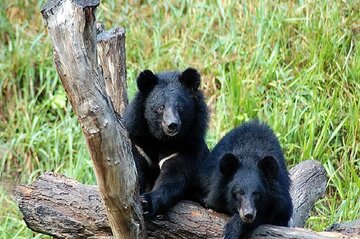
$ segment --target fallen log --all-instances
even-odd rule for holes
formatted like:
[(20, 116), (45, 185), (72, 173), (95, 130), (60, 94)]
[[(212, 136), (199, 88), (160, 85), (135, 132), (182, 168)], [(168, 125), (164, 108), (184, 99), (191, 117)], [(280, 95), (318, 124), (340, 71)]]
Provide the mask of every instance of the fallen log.
[[(61, 238), (95, 238), (112, 237), (105, 211), (98, 192), (97, 186), (84, 185), (64, 176), (51, 173), (47, 173), (39, 177), (31, 186), (18, 186), (15, 190), (15, 196), (28, 227), (35, 231)], [(181, 201), (166, 214), (155, 219), (146, 221), (146, 225), (149, 238), (221, 238), (223, 227), (229, 217), (211, 210), (207, 210), (195, 203), (188, 201)], [(301, 163), (289, 171), (293, 184), (291, 191), (294, 207), (294, 213), (291, 227), (302, 227), (309, 214), (314, 202), (323, 195), (326, 185), (326, 172), (318, 161), (308, 160)], [(317, 238), (321, 239), (332, 238), (354, 238), (357, 232), (354, 228), (352, 231), (339, 230), (335, 228), (331, 231), (318, 233), (306, 229), (281, 227), (264, 225), (260, 227), (251, 234), (250, 238)]]
[(351, 235), (354, 234), (354, 235), (358, 235), (358, 238), (360, 238), (360, 219), (350, 222), (338, 223), (336, 223), (329, 227), (326, 231), (336, 231), (344, 233)]

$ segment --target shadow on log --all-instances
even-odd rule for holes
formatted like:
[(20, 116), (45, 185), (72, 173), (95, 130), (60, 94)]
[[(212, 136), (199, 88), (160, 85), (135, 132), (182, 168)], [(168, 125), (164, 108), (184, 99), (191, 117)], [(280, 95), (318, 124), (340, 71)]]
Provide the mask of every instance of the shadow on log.
[[(98, 192), (97, 186), (84, 185), (64, 176), (51, 173), (47, 173), (39, 177), (31, 186), (18, 186), (15, 191), (15, 196), (28, 227), (35, 231), (61, 238), (93, 238), (112, 237), (105, 211)], [(147, 230), (149, 238), (221, 238), (223, 228), (229, 216), (208, 210), (195, 203), (188, 201), (182, 201), (173, 207), (167, 214), (146, 223)], [(318, 161), (306, 160), (290, 170), (290, 176), (293, 182), (291, 193), (295, 210), (292, 219), (292, 226), (297, 227), (303, 226), (315, 201), (324, 194), (326, 183), (326, 174), (324, 169)], [(356, 223), (352, 231), (339, 230), (343, 227), (333, 227), (332, 231), (317, 233), (306, 229), (277, 227), (264, 225), (255, 230), (249, 238), (324, 238), (352, 238), (356, 232)]]

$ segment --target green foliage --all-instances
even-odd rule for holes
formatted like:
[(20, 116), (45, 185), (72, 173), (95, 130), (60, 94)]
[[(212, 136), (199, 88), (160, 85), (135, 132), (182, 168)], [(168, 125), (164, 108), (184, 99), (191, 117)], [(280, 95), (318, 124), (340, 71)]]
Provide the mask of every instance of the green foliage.
[[(308, 226), (316, 230), (321, 230), (334, 222), (352, 220), (360, 215), (360, 155), (359, 151), (360, 143), (360, 56), (359, 33), (360, 1), (240, 1), (181, 1), (177, 4), (168, 0), (157, 1), (121, 2), (109, 0), (102, 2), (97, 12), (98, 17), (109, 27), (121, 25), (125, 27), (127, 34), (126, 46), (129, 93), (132, 97), (135, 91), (135, 79), (140, 70), (147, 68), (154, 70), (183, 69), (190, 65), (199, 69), (203, 77), (202, 86), (206, 94), (208, 104), (212, 111), (208, 142), (211, 148), (228, 131), (247, 119), (258, 118), (270, 124), (278, 135), (285, 151), (290, 167), (304, 160), (311, 158), (320, 160), (326, 168), (329, 178), (328, 189), (324, 198), (317, 203), (308, 222)], [(55, 70), (52, 60), (52, 46), (40, 13), (44, 1), (16, 1), (4, 0), (0, 6), (0, 151), (0, 176), (2, 180), (10, 178), (17, 183), (29, 183), (42, 173), (50, 170), (65, 174), (84, 183), (95, 183), (92, 166), (81, 131)], [(28, 238), (36, 236), (25, 225), (10, 194), (1, 182), (0, 187), (0, 238)], [(45, 238), (37, 234), (36, 238)]]

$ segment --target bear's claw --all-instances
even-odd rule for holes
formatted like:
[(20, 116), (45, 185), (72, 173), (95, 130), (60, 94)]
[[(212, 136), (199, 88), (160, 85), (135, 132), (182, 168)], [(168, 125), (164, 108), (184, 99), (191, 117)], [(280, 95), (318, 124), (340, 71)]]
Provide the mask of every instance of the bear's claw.
[(143, 215), (147, 218), (153, 218), (155, 216), (154, 213), (152, 202), (151, 198), (149, 194), (145, 194), (141, 195), (141, 201), (143, 209)]

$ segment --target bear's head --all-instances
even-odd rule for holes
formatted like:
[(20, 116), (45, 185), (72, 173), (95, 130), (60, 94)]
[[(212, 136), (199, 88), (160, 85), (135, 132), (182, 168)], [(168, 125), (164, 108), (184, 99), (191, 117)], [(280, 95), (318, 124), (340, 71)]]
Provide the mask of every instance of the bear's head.
[(229, 212), (234, 213), (238, 212), (242, 221), (248, 223), (255, 221), (258, 210), (269, 203), (269, 191), (272, 180), (277, 177), (279, 167), (276, 159), (271, 156), (264, 157), (259, 160), (241, 160), (233, 154), (227, 153), (221, 158), (220, 165), (220, 171), (223, 177), (227, 182), (227, 208)]
[(184, 135), (187, 134), (193, 123), (196, 113), (199, 95), (200, 75), (196, 69), (189, 68), (182, 72), (166, 72), (155, 74), (152, 71), (148, 70), (141, 72), (137, 79), (137, 85), (139, 90), (146, 100), (144, 104), (144, 117), (150, 132), (154, 137), (160, 140), (167, 140), (175, 138), (180, 138)]

